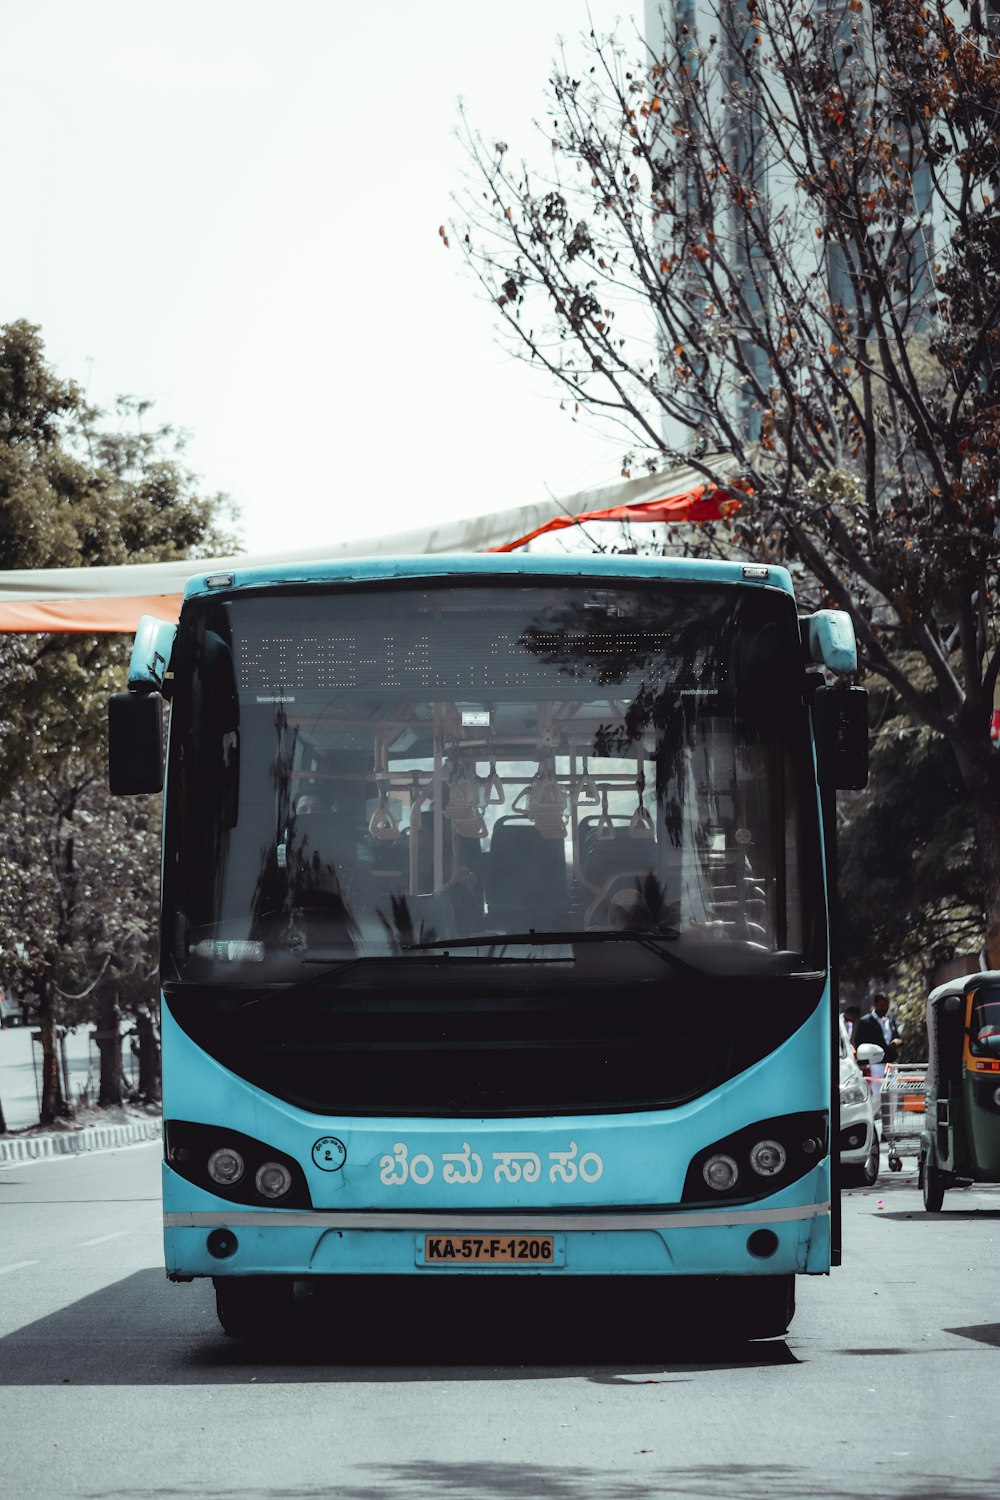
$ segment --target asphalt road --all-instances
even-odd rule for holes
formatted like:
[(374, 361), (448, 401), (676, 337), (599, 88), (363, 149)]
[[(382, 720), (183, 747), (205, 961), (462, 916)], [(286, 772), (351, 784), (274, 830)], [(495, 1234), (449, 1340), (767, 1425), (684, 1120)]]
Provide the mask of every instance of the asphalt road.
[(364, 1500), (405, 1495), (408, 1500), (544, 1500), (742, 1497), (746, 1500), (891, 1496), (951, 1500), (1000, 1494), (997, 1394), (1000, 1353), (1000, 1188), (950, 1193), (941, 1216), (924, 1215), (911, 1169), (845, 1196), (845, 1265), (829, 1278), (799, 1279), (798, 1312), (788, 1339), (727, 1348), (719, 1328), (677, 1341), (667, 1311), (631, 1306), (619, 1296), (564, 1297), (542, 1278), (512, 1286), (478, 1285), (462, 1299), (442, 1280), (402, 1297), (381, 1286), (372, 1295), (306, 1304), (292, 1346), (263, 1356), (222, 1336), (207, 1283), (171, 1287), (160, 1269), (157, 1144), (0, 1168), (0, 1494), (7, 1500), (41, 1497), (203, 1497), (207, 1500)]

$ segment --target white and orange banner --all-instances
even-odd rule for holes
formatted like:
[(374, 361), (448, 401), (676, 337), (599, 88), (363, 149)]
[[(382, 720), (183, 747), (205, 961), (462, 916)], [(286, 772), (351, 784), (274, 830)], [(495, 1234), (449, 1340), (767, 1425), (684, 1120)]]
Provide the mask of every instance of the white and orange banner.
[(163, 619), (177, 619), (186, 581), (195, 574), (300, 563), (307, 565), (349, 558), (512, 551), (541, 536), (593, 522), (643, 523), (702, 522), (723, 518), (740, 506), (739, 489), (720, 489), (691, 468), (683, 467), (601, 489), (579, 493), (562, 502), (548, 501), (396, 533), (274, 553), (120, 566), (0, 572), (0, 631), (27, 633), (102, 633), (135, 631), (140, 615), (151, 614)]

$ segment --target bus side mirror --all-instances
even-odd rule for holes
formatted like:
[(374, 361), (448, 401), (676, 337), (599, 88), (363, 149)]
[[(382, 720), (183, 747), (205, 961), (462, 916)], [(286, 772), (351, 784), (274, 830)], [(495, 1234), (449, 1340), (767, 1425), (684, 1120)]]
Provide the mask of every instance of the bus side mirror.
[(127, 682), (131, 691), (143, 694), (168, 691), (165, 686), (174, 642), (177, 632), (177, 622), (165, 621), (144, 613), (140, 618), (132, 647)]
[(858, 669), (856, 636), (852, 619), (846, 611), (826, 609), (818, 611), (811, 615), (800, 618), (808, 656), (812, 662), (823, 665), (830, 671), (840, 675), (855, 673)]
[(109, 703), (109, 789), (113, 795), (132, 795), (160, 792), (163, 787), (162, 699), (158, 695), (121, 692), (111, 696)]
[(864, 689), (820, 686), (815, 693), (813, 703), (814, 727), (818, 774), (821, 785), (829, 788), (847, 790), (862, 790), (868, 783), (868, 747), (867, 694)]

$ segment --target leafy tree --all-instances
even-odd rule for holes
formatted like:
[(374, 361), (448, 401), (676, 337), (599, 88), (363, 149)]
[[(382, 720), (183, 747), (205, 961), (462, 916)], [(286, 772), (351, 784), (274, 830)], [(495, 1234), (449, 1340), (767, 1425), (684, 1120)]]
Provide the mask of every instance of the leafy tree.
[[(155, 967), (158, 822), (150, 806), (139, 809), (112, 801), (105, 790), (107, 694), (121, 686), (131, 642), (123, 636), (68, 636), (0, 636), (0, 929), (5, 934), (0, 961), (5, 982), (32, 990), (38, 998), (43, 1048), (42, 1122), (48, 1123), (70, 1110), (60, 1085), (56, 1041), (59, 1020), (75, 1021), (92, 1012), (101, 982)], [(0, 328), (0, 568), (83, 566), (194, 557), (233, 548), (233, 540), (218, 528), (223, 497), (203, 497), (180, 459), (182, 442), (168, 427), (147, 427), (148, 403), (122, 398), (112, 428), (73, 382), (61, 380), (46, 363), (39, 328), (22, 320)]]
[(515, 164), (504, 142), (485, 142), (462, 117), (472, 181), (445, 242), (458, 242), (516, 354), (553, 376), (573, 413), (618, 423), (628, 443), (622, 471), (684, 460), (739, 499), (726, 542), (762, 560), (790, 564), (806, 604), (844, 607), (854, 618), (865, 673), (887, 683), (930, 744), (948, 745), (973, 824), (974, 885), (981, 895), (988, 963), (1000, 968), (1000, 760), (988, 729), (999, 667), (996, 605), (1000, 460), (1000, 56), (981, 7), (933, 0), (849, 0), (821, 9), (778, 0), (711, 0), (664, 29), (665, 40), (633, 63), (615, 40), (590, 35), (583, 63), (574, 72), (562, 58), (551, 75), (542, 170)]
[[(74, 755), (67, 756), (57, 777), (50, 769), (40, 780), (22, 779), (3, 802), (0, 830), (0, 911), (4, 932), (14, 936), (4, 943), (3, 961), (6, 983), (38, 996), (43, 1045), (42, 1122), (46, 1123), (71, 1112), (71, 1101), (64, 1099), (54, 1038), (57, 1024), (73, 1025), (93, 1017), (106, 984), (140, 966), (148, 973), (156, 968), (159, 825), (156, 808), (145, 798), (141, 806), (109, 796), (103, 773)], [(102, 1102), (122, 1102), (106, 1096)]]
[(945, 741), (915, 719), (890, 689), (874, 683), (871, 777), (867, 790), (841, 802), (839, 840), (840, 928), (843, 973), (864, 995), (875, 983), (891, 990), (901, 1016), (906, 1020), (903, 1058), (910, 1060), (927, 1055), (922, 1015), (929, 983), (936, 967), (956, 953), (975, 953), (981, 941), (983, 898), (976, 882), (974, 863), (975, 826), (956, 761)]
[[(145, 428), (150, 404), (125, 397), (118, 402), (114, 429), (104, 426), (104, 414), (89, 405), (77, 384), (60, 380), (46, 364), (39, 329), (21, 320), (0, 329), (0, 569), (108, 565), (210, 555), (235, 545), (217, 524), (224, 509), (223, 496), (200, 497), (195, 478), (178, 462), (184, 441), (167, 426)], [(9, 790), (19, 776), (38, 771), (44, 759), (60, 764), (69, 748), (94, 761), (103, 756), (106, 694), (118, 686), (128, 647), (124, 636), (86, 636), (0, 637), (0, 682), (3, 688), (0, 727), (0, 795)]]

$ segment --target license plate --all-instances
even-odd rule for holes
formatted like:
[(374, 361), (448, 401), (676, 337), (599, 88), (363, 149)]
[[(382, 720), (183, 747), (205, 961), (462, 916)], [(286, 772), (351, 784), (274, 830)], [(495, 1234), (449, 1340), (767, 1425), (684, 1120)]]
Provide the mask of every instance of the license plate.
[(423, 1240), (423, 1252), (422, 1261), (423, 1265), (472, 1267), (506, 1264), (544, 1268), (562, 1264), (565, 1258), (554, 1236), (538, 1235), (424, 1235)]

